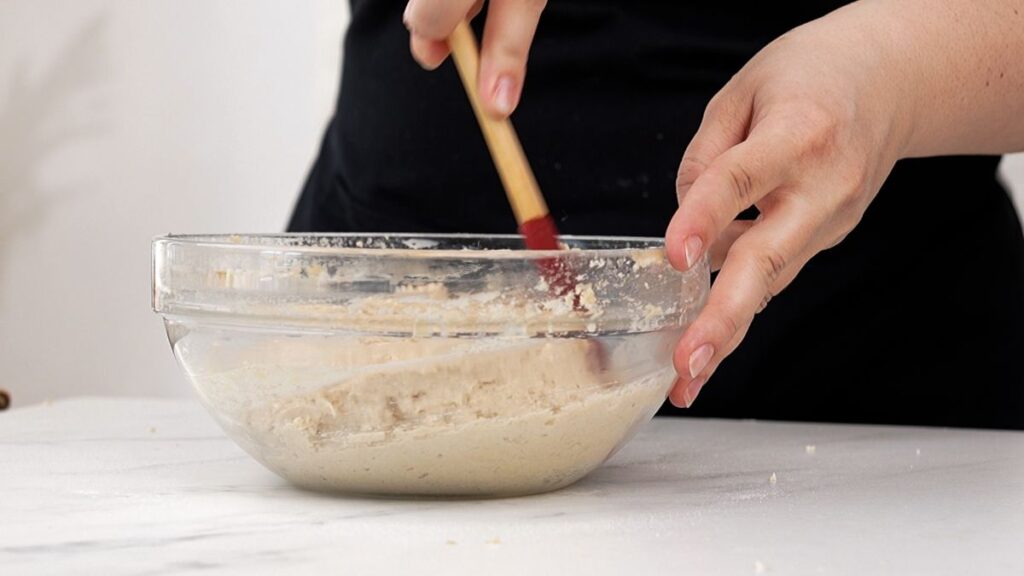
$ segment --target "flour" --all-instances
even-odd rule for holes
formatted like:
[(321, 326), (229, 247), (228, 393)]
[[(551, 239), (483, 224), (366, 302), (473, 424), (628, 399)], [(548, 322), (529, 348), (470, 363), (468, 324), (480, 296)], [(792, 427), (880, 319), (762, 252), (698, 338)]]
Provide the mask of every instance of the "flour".
[[(668, 296), (680, 290), (666, 270), (662, 250), (649, 250), (633, 258), (592, 260), (587, 270), (608, 270), (592, 278), (577, 275), (573, 291), (559, 295), (542, 278), (521, 287), (430, 282), (400, 284), (343, 301), (256, 302), (232, 301), (232, 308), (254, 318), (308, 319), (309, 330), (291, 327), (286, 331), (192, 327), (174, 347), (202, 399), (241, 446), (272, 470), (299, 486), (359, 493), (439, 495), (516, 495), (556, 489), (576, 481), (606, 460), (663, 402), (675, 376), (671, 362), (672, 349), (698, 301), (698, 291), (660, 299), (664, 308), (639, 295), (638, 270)], [(337, 283), (338, 269), (308, 263), (280, 281), (298, 286)], [(211, 280), (220, 288), (249, 284), (251, 273), (225, 270)], [(623, 279), (620, 285), (609, 285), (609, 275)]]
[[(601, 464), (660, 406), (675, 375), (670, 367), (618, 375), (600, 369), (595, 341), (569, 338), (493, 339), (424, 338), (420, 339), (354, 337), (316, 341), (285, 339), (220, 356), (227, 371), (210, 362), (211, 370), (193, 373), (197, 388), (242, 446), (270, 468), (295, 483), (307, 487), (361, 493), (512, 495), (555, 489), (570, 484)], [(632, 356), (650, 344), (635, 343), (617, 353)]]

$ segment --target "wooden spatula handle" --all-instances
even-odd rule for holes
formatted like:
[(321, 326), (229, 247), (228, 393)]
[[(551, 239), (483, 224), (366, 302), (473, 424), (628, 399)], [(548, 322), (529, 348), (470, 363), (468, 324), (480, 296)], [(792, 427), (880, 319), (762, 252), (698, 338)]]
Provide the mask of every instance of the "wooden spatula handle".
[(514, 129), (509, 119), (495, 119), (483, 110), (478, 88), (479, 52), (475, 35), (467, 22), (462, 21), (448, 39), (453, 59), (474, 111), (518, 223), (522, 225), (532, 221), (548, 217), (548, 210)]

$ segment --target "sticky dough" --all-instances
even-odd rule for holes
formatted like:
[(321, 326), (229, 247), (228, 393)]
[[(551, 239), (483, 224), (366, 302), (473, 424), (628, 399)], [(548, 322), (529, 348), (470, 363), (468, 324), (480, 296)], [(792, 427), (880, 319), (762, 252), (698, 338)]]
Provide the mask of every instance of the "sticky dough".
[[(537, 339), (483, 342), (435, 338), (415, 340), (357, 338), (339, 354), (336, 340), (325, 341), (321, 350), (309, 342), (288, 344), (297, 350), (264, 349), (249, 366), (202, 376), (207, 402), (221, 406), (222, 421), (241, 435), (241, 444), (274, 471), (302, 486), (366, 493), (505, 495), (553, 489), (572, 483), (604, 461), (637, 424), (646, 421), (663, 400), (672, 378), (671, 368), (625, 384), (600, 369), (596, 342), (579, 339)], [(272, 389), (286, 392), (266, 401), (241, 401)], [(305, 373), (288, 364), (319, 367)]]
[[(589, 339), (564, 337), (400, 338), (331, 335), (322, 337), (276, 338), (247, 343), (217, 342), (191, 375), (204, 400), (243, 447), (282, 476), (301, 486), (361, 493), (392, 493), (434, 495), (512, 495), (555, 489), (574, 482), (604, 461), (662, 403), (675, 374), (666, 360), (654, 365), (662, 369), (612, 370), (608, 346)], [(397, 306), (413, 318), (425, 298), (447, 298), (447, 294), (426, 292), (366, 300), (344, 314), (377, 318)], [(631, 335), (619, 350), (630, 366), (654, 361), (659, 340), (644, 341)], [(526, 317), (522, 310), (501, 310), (470, 299), (460, 319), (473, 318), (478, 309), (504, 313), (504, 320)]]

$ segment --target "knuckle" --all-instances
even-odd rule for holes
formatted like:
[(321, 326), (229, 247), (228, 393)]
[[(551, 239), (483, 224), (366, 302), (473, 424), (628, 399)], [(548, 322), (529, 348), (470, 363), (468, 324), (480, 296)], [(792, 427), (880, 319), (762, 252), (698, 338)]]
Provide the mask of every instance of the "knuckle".
[(428, 40), (443, 40), (448, 36), (451, 31), (445, 28), (436, 17), (427, 17), (420, 19), (410, 19), (411, 29), (419, 36)]
[(753, 204), (754, 200), (755, 181), (751, 170), (743, 164), (734, 163), (725, 168), (726, 175), (730, 184), (736, 204), (737, 212), (741, 211)]
[(487, 47), (493, 46), (493, 52), (489, 51), (488, 57), (499, 57), (504, 64), (514, 66), (519, 74), (525, 68), (528, 57), (529, 47), (521, 38), (513, 38), (505, 37)]
[(858, 211), (848, 210), (850, 211), (842, 211), (835, 213), (832, 219), (830, 228), (834, 231), (832, 235), (833, 237), (828, 246), (833, 247), (846, 238), (847, 235), (852, 232), (859, 223), (863, 214)]
[(425, 2), (421, 0), (413, 0), (409, 2), (406, 17), (406, 25), (418, 35), (430, 40), (445, 40), (451, 33), (457, 22), (468, 14), (455, 13), (456, 6), (435, 2)]
[(845, 184), (838, 203), (838, 210), (841, 212), (860, 212), (865, 198), (869, 197), (870, 183), (867, 172), (863, 167), (859, 166), (853, 169), (845, 171), (841, 176)]
[(783, 253), (777, 247), (770, 245), (760, 245), (755, 248), (751, 246), (741, 238), (734, 246), (734, 250), (740, 253), (742, 258), (754, 268), (762, 282), (762, 287), (765, 292), (770, 291), (787, 267), (789, 262)]
[(703, 116), (703, 120), (707, 121), (719, 118), (732, 118), (738, 114), (737, 110), (736, 99), (732, 91), (727, 83), (726, 87), (720, 90), (709, 99), (705, 107)]
[(709, 118), (713, 118), (721, 114), (726, 107), (726, 97), (723, 91), (720, 91), (710, 98), (705, 107), (703, 118), (704, 120), (708, 120)]
[[(502, 13), (500, 22), (494, 20), (494, 16), (489, 14), (488, 25), (488, 31), (493, 24), (497, 39), (492, 43), (488, 37), (489, 32), (485, 32), (483, 44), (485, 50), (491, 48), (499, 58), (511, 61), (516, 68), (523, 68), (528, 57), (532, 38), (539, 19), (547, 4), (547, 0), (521, 0), (514, 8), (510, 6), (509, 10), (515, 10), (514, 14)], [(530, 26), (515, 25), (508, 20), (519, 20), (524, 21)]]
[(823, 104), (815, 100), (805, 100), (800, 107), (800, 113), (799, 117), (803, 120), (803, 127), (810, 132), (816, 132), (824, 130), (832, 126), (836, 123), (836, 116), (831, 107)]
[(817, 231), (828, 225), (838, 211), (820, 194), (813, 194), (799, 188), (794, 187), (779, 191), (776, 199), (780, 205), (784, 203), (790, 205), (801, 222), (800, 231), (808, 235), (813, 231)]
[(829, 221), (830, 226), (845, 234), (852, 230), (860, 221), (872, 196), (870, 189), (871, 185), (867, 173), (862, 169), (845, 170), (840, 175), (842, 186), (834, 199)]
[(715, 332), (721, 336), (721, 342), (726, 343), (730, 341), (735, 334), (739, 333), (742, 324), (735, 318), (735, 314), (725, 313), (714, 316)]
[(684, 155), (681, 161), (677, 172), (676, 181), (676, 187), (677, 197), (681, 199), (684, 194), (696, 180), (707, 168), (707, 163), (697, 157)]
[(760, 252), (755, 261), (762, 276), (766, 281), (768, 289), (780, 278), (788, 263), (787, 260), (781, 252), (772, 247), (767, 247)]
[(791, 113), (786, 115), (785, 122), (778, 127), (782, 137), (786, 138), (796, 153), (798, 162), (804, 164), (832, 156), (839, 150), (839, 142), (843, 124), (841, 116), (828, 107), (816, 102), (804, 102), (795, 107)]
[(852, 228), (849, 230), (839, 230), (834, 234), (830, 240), (825, 243), (824, 249), (826, 250), (831, 249), (843, 242), (852, 230)]
[(839, 127), (833, 123), (826, 125), (819, 125), (816, 130), (811, 130), (809, 134), (803, 149), (802, 159), (809, 160), (825, 159), (834, 157), (840, 148), (839, 143)]
[(862, 212), (861, 205), (862, 203), (860, 194), (846, 193), (842, 193), (837, 201), (837, 205), (832, 215), (832, 220), (834, 224), (847, 230), (851, 229), (859, 220)]

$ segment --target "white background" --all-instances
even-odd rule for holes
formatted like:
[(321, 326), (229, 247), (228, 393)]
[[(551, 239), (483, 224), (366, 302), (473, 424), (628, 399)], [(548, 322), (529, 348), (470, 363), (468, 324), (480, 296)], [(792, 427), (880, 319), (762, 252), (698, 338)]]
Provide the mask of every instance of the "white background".
[(282, 231), (335, 101), (346, 0), (0, 0), (0, 384), (18, 405), (71, 394), (187, 395), (187, 384), (176, 369), (160, 322), (150, 309), (150, 239), (166, 232)]
[[(9, 391), (18, 406), (70, 394), (187, 395), (187, 385), (176, 369), (158, 318), (150, 310), (150, 239), (165, 232), (279, 231), (283, 228), (333, 106), (347, 1), (343, 0), (0, 0), (0, 387)], [(1003, 164), (1016, 190), (1024, 192), (1024, 158), (1017, 156)]]

